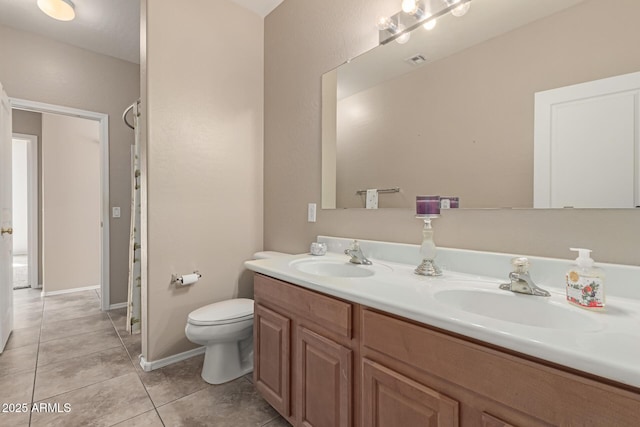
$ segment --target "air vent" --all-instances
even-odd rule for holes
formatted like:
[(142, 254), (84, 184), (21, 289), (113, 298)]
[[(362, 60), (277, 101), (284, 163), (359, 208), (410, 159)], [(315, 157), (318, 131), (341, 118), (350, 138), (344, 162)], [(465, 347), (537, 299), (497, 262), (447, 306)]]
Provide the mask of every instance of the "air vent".
[(412, 65), (417, 66), (424, 64), (426, 62), (426, 58), (422, 55), (421, 54), (417, 54), (404, 60), (406, 62)]

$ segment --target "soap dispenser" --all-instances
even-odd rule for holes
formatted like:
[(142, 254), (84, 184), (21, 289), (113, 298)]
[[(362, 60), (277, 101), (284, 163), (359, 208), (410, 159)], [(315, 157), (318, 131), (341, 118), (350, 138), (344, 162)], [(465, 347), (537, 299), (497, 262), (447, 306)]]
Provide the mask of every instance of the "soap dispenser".
[(574, 264), (567, 273), (566, 278), (566, 286), (567, 300), (571, 303), (590, 310), (603, 310), (605, 305), (604, 282), (604, 273), (602, 269), (594, 266), (594, 261), (590, 256), (591, 250), (580, 248), (571, 248), (570, 251), (577, 251), (579, 255)]

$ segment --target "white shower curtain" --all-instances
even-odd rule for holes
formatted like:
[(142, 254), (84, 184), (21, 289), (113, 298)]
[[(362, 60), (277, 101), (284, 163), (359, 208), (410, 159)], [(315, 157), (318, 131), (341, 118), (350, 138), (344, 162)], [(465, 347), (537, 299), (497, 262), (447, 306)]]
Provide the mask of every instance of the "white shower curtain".
[(127, 329), (131, 334), (140, 333), (141, 329), (141, 268), (140, 255), (141, 251), (140, 226), (141, 211), (140, 206), (140, 162), (139, 158), (140, 152), (140, 132), (138, 123), (139, 115), (139, 103), (134, 103), (132, 114), (133, 113), (135, 140), (132, 149), (132, 178), (131, 201), (131, 223), (129, 253), (128, 307), (127, 314)]

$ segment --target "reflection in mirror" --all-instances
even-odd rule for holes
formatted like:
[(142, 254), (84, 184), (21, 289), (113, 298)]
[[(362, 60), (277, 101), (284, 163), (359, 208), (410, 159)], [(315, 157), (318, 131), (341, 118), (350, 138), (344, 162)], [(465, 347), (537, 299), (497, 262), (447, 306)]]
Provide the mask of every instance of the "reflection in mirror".
[[(633, 72), (640, 70), (640, 55), (637, 48), (640, 32), (635, 17), (640, 16), (640, 0), (473, 0), (469, 11), (464, 17), (442, 16), (433, 30), (427, 31), (420, 27), (413, 31), (410, 42), (402, 45), (395, 42), (380, 46), (323, 75), (323, 208), (365, 207), (365, 196), (357, 194), (359, 190), (400, 187), (401, 192), (379, 194), (378, 207), (414, 207), (416, 195), (459, 196), (461, 208), (534, 207), (534, 119), (535, 93)], [(636, 131), (632, 143), (638, 144)]]

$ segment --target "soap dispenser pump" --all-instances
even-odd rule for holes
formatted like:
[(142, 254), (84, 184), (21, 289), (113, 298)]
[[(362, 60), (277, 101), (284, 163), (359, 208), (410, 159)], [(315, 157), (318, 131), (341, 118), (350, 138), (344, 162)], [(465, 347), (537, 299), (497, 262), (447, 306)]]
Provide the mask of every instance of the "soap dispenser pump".
[(604, 282), (604, 273), (602, 269), (594, 266), (594, 261), (590, 256), (591, 250), (580, 248), (571, 248), (570, 250), (578, 252), (578, 257), (573, 265), (567, 273), (566, 278), (566, 284), (567, 300), (575, 305), (592, 310), (603, 310), (605, 305)]

